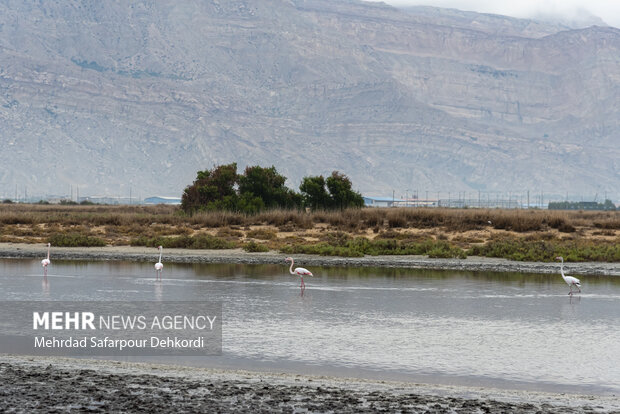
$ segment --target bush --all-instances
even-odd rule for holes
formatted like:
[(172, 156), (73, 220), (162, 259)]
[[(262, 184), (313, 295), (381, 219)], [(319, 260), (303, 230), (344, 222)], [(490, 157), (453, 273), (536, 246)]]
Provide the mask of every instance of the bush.
[(467, 253), (471, 255), (489, 257), (507, 258), (511, 260), (522, 261), (532, 261), (547, 262), (554, 261), (556, 256), (563, 256), (566, 261), (580, 262), (587, 261), (612, 262), (620, 261), (620, 245), (611, 242), (604, 244), (599, 242), (587, 241), (546, 241), (542, 240), (536, 241), (527, 241), (523, 239), (504, 239), (488, 242), (481, 246), (474, 246)]
[(261, 228), (263, 229), (257, 229), (248, 231), (246, 235), (248, 238), (252, 238), (262, 240), (272, 240), (277, 238), (277, 234), (275, 230), (271, 229), (267, 229)]
[(448, 242), (429, 240), (421, 243), (384, 239), (369, 240), (364, 237), (350, 238), (338, 238), (333, 236), (326, 241), (322, 241), (318, 243), (310, 244), (298, 244), (282, 248), (281, 252), (289, 254), (299, 253), (324, 255), (329, 256), (360, 257), (367, 255), (375, 256), (382, 255), (427, 255), (433, 258), (467, 258), (466, 252), (460, 248), (451, 246)]
[(264, 244), (258, 243), (254, 241), (251, 241), (245, 244), (244, 243), (243, 249), (247, 252), (253, 253), (256, 252), (268, 252), (269, 250), (268, 246)]
[(74, 233), (69, 234), (55, 234), (50, 237), (48, 241), (51, 245), (61, 247), (101, 247), (106, 246), (106, 242), (98, 237), (88, 236), (82, 234)]
[(205, 235), (169, 237), (157, 237), (149, 238), (142, 236), (130, 241), (131, 246), (139, 246), (154, 247), (161, 246), (165, 248), (207, 249), (232, 249), (237, 247), (236, 243), (206, 234)]

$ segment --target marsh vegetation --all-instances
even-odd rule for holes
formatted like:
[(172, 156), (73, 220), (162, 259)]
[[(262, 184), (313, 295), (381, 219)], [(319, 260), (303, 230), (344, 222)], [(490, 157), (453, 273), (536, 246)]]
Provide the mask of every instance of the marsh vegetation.
[(177, 206), (139, 206), (1, 204), (0, 209), (0, 242), (44, 243), (49, 242), (56, 246), (91, 246), (114, 245), (161, 246), (173, 248), (218, 249), (242, 248), (251, 252), (277, 250), (286, 253), (302, 253), (344, 256), (407, 254), (463, 258), (469, 255), (507, 258), (513, 260), (552, 261), (555, 256), (562, 255), (568, 261), (620, 261), (620, 211), (573, 211), (415, 208), (372, 209), (368, 208), (324, 211), (270, 210), (254, 214), (246, 214), (223, 211), (204, 211), (188, 215)]

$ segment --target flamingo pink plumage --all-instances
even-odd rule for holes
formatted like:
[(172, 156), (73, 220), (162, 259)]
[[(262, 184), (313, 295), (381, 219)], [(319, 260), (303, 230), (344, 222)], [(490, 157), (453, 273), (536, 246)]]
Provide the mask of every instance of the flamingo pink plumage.
[(564, 260), (562, 256), (559, 256), (555, 259), (561, 261), (561, 274), (565, 282), (569, 285), (570, 289), (569, 295), (573, 295), (572, 287), (575, 286), (578, 290), (579, 294), (581, 292), (580, 285), (581, 287), (580, 280), (574, 277), (565, 275), (563, 269), (563, 260)]
[(308, 270), (304, 268), (300, 267), (298, 267), (293, 270), (294, 259), (290, 257), (286, 257), (285, 262), (291, 261), (290, 268), (290, 274), (300, 276), (301, 280), (301, 285), (299, 286), (303, 289), (305, 289), (305, 285), (303, 277), (306, 276), (313, 276), (313, 274)]
[(161, 274), (163, 269), (163, 265), (161, 261), (163, 248), (162, 246), (158, 246), (159, 254), (159, 258), (158, 262), (154, 265), (154, 267), (157, 273), (157, 278), (161, 280)]
[(44, 271), (44, 276), (48, 275), (47, 274), (47, 266), (51, 264), (50, 257), (50, 249), (51, 245), (49, 242), (47, 245), (48, 248), (47, 253), (47, 258), (42, 260), (41, 263), (42, 266)]

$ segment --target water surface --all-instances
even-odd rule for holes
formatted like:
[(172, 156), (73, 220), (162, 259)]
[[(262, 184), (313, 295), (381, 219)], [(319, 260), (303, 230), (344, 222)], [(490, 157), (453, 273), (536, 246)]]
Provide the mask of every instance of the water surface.
[(165, 264), (162, 282), (156, 282), (152, 263), (53, 261), (45, 284), (39, 260), (4, 260), (0, 261), (0, 300), (49, 300), (80, 301), (85, 300), (221, 301), (223, 305), (223, 355), (218, 357), (178, 358), (175, 363), (231, 368), (255, 369), (443, 383), (602, 393), (618, 393), (620, 386), (620, 278), (597, 276), (582, 277), (583, 293), (570, 298), (568, 287), (559, 275), (442, 271), (372, 268), (311, 268), (316, 277), (306, 279), (307, 288), (301, 296), (298, 279), (289, 274), (286, 265)]

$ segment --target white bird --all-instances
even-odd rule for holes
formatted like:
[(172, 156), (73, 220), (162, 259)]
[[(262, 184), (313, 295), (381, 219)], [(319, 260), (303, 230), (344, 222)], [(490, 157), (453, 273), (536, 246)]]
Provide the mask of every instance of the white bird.
[(293, 266), (294, 260), (290, 257), (286, 257), (285, 262), (291, 261), (290, 270), (290, 274), (300, 276), (301, 280), (301, 285), (299, 286), (303, 289), (305, 289), (305, 285), (303, 277), (306, 276), (313, 276), (313, 274), (308, 270), (304, 268), (300, 267), (298, 267), (293, 270)]
[(163, 265), (161, 261), (163, 248), (161, 247), (163, 246), (158, 246), (158, 249), (160, 253), (158, 262), (154, 265), (155, 270), (157, 271), (157, 275), (158, 279), (161, 279), (161, 273), (163, 269)]
[(51, 264), (50, 257), (50, 249), (51, 245), (49, 242), (47, 245), (48, 249), (47, 254), (47, 258), (42, 260), (41, 263), (42, 266), (44, 270), (44, 276), (48, 275), (47, 274), (47, 266)]
[(573, 295), (572, 287), (574, 286), (578, 289), (578, 293), (582, 292), (581, 291), (580, 286), (581, 288), (580, 280), (574, 277), (565, 275), (563, 269), (563, 257), (559, 256), (555, 259), (561, 261), (561, 274), (565, 282), (569, 285), (570, 289), (569, 295)]

